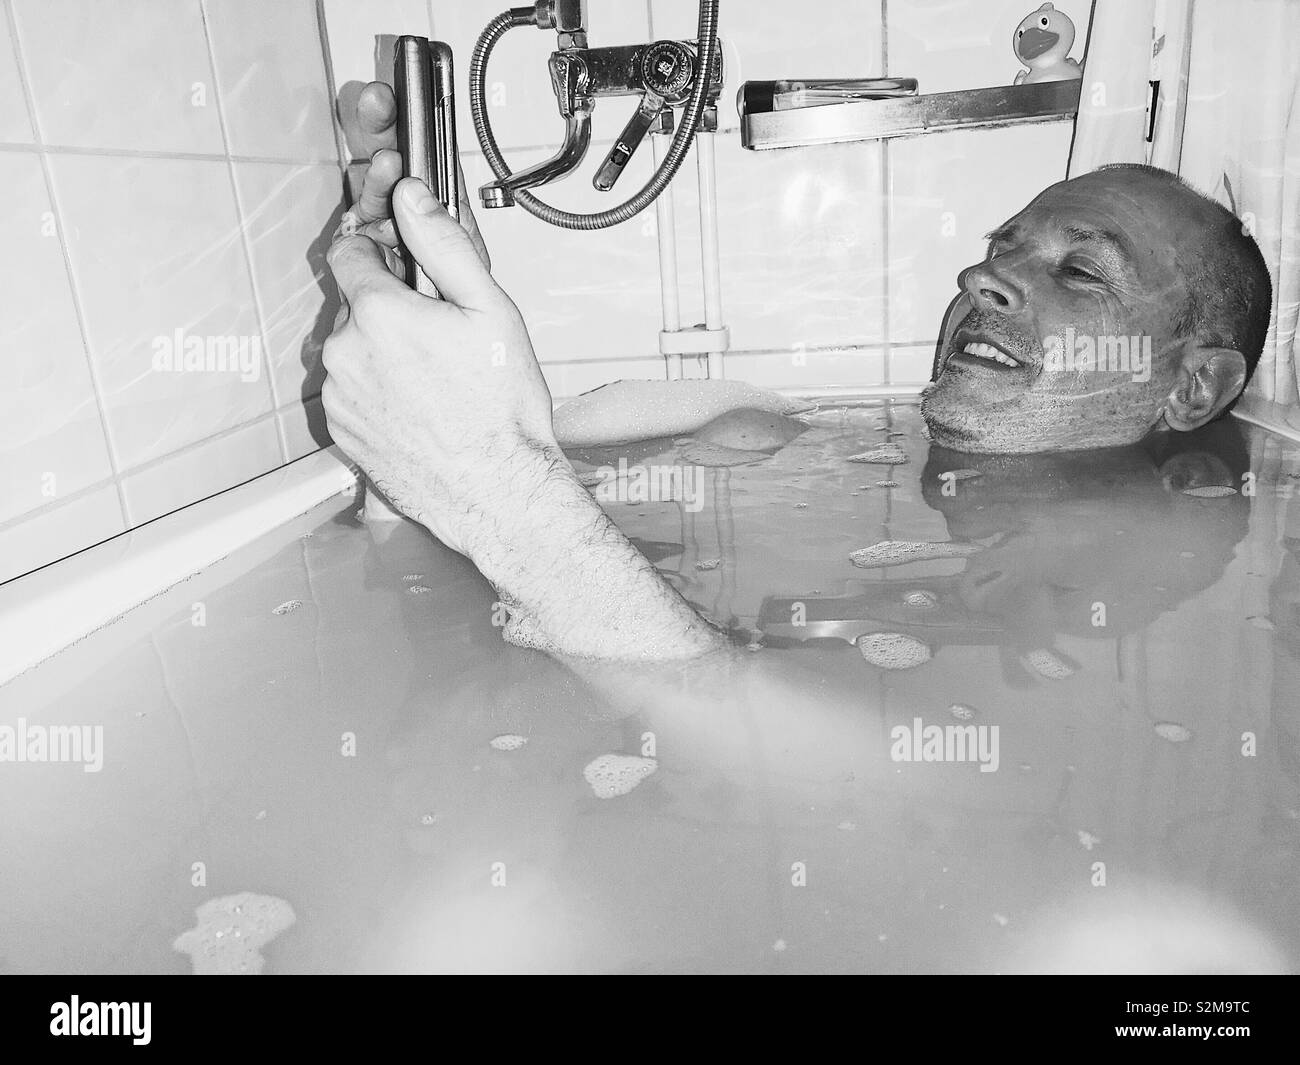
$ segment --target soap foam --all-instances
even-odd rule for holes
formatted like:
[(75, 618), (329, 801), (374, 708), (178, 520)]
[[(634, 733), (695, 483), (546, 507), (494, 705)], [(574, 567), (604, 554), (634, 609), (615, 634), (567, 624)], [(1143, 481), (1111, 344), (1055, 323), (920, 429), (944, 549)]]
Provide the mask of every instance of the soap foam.
[(873, 633), (860, 636), (856, 645), (866, 661), (880, 668), (897, 670), (913, 668), (930, 660), (932, 652), (926, 644), (908, 635), (899, 633)]
[(1216, 486), (1201, 486), (1182, 490), (1182, 494), (1189, 496), (1203, 498), (1219, 498), (1236, 495), (1237, 491), (1234, 487), (1220, 485)]
[(967, 557), (983, 550), (979, 545), (948, 542), (932, 542), (885, 540), (851, 553), (849, 557), (854, 565), (863, 568), (900, 565), (913, 562)]
[(1159, 722), (1154, 725), (1154, 730), (1158, 736), (1172, 743), (1182, 743), (1188, 741), (1191, 737), (1191, 731), (1181, 724), (1170, 722)]
[(903, 464), (908, 461), (908, 456), (901, 448), (893, 444), (887, 444), (862, 453), (848, 457), (847, 461), (857, 463), (896, 465)]
[(610, 798), (626, 795), (657, 769), (656, 759), (610, 753), (599, 756), (585, 767), (584, 776), (598, 798)]
[(173, 949), (190, 955), (195, 975), (256, 975), (262, 972), (266, 961), (259, 950), (296, 921), (296, 915), (287, 901), (276, 897), (245, 892), (209, 899), (196, 909), (196, 926), (177, 937), (173, 943)]
[(488, 742), (493, 749), (500, 751), (512, 751), (520, 749), (528, 742), (525, 736), (514, 734), (504, 734), (495, 737)]
[(272, 614), (282, 616), (293, 612), (304, 606), (301, 600), (288, 600), (273, 608)]
[(1030, 652), (1023, 657), (1022, 661), (1042, 677), (1049, 679), (1066, 679), (1074, 674), (1074, 668), (1053, 652), (1049, 650), (1040, 648)]

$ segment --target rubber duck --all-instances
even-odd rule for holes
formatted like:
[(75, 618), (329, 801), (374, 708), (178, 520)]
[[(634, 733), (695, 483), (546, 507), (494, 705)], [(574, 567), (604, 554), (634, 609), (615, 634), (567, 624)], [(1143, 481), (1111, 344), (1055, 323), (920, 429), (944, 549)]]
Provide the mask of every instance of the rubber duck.
[(1029, 68), (1015, 75), (1015, 84), (1029, 84), (1082, 78), (1081, 66), (1067, 55), (1075, 40), (1075, 28), (1069, 16), (1054, 9), (1053, 3), (1045, 3), (1020, 22), (1013, 37), (1013, 48), (1018, 59)]

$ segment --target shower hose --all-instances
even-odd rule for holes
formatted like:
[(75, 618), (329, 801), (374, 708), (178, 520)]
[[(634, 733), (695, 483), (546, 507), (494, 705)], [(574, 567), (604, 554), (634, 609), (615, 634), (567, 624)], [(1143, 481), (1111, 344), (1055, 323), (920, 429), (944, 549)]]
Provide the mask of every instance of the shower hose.
[[(700, 0), (697, 32), (699, 61), (694, 86), (686, 106), (682, 122), (663, 161), (646, 185), (630, 199), (615, 207), (597, 213), (578, 213), (566, 211), (545, 203), (529, 192), (521, 190), (514, 194), (515, 201), (532, 215), (555, 226), (577, 230), (596, 230), (616, 225), (631, 219), (654, 201), (677, 173), (692, 143), (706, 104), (717, 42), (719, 0)], [(496, 44), (509, 29), (535, 24), (534, 8), (515, 8), (502, 13), (490, 22), (477, 41), (472, 54), (469, 77), (470, 104), (475, 131), (485, 156), (497, 180), (507, 180), (511, 175), (490, 128), (485, 105), (487, 63)]]

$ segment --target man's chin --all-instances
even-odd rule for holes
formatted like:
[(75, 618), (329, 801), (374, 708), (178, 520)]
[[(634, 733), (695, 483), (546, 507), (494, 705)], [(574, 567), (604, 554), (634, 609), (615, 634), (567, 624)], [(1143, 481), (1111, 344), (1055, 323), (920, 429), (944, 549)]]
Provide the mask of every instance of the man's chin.
[(1048, 452), (1093, 450), (1131, 445), (1144, 437), (1152, 425), (1136, 416), (1118, 416), (1112, 411), (1087, 412), (1061, 396), (1050, 399), (1028, 393), (993, 402), (979, 402), (955, 389), (946, 387), (942, 378), (922, 392), (921, 412), (932, 443), (948, 450), (977, 454), (1027, 455)]
[(1016, 412), (1005, 408), (1013, 404), (976, 404), (955, 395), (942, 379), (922, 391), (921, 411), (931, 443), (958, 452), (993, 454), (1029, 453), (1050, 449), (1050, 445), (1036, 446), (1033, 440), (1009, 430), (1019, 421)]

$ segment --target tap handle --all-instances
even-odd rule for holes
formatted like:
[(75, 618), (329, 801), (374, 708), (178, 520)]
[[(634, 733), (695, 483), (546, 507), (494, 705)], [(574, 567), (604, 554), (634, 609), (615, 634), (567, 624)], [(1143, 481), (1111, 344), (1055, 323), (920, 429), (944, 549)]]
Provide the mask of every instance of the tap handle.
[(658, 124), (665, 105), (663, 98), (648, 90), (642, 98), (638, 107), (600, 166), (593, 180), (594, 187), (601, 191), (609, 191), (617, 181), (646, 135)]

